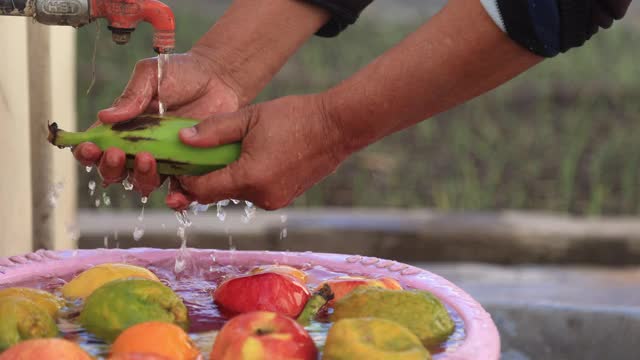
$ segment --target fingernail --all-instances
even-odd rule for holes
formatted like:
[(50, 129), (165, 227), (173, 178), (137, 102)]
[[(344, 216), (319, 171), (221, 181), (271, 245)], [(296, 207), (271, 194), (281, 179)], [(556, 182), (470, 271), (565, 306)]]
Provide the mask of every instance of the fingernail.
[(197, 134), (198, 133), (196, 128), (194, 127), (190, 127), (192, 128), (185, 128), (180, 130), (181, 134), (185, 137), (189, 138), (191, 137), (195, 137)]
[(87, 146), (83, 146), (81, 150), (81, 155), (86, 159), (90, 158), (92, 154), (91, 153), (91, 152)]
[(111, 167), (115, 167), (119, 166), (119, 158), (117, 154), (112, 152), (107, 155), (107, 164)]
[(143, 173), (148, 173), (151, 169), (151, 165), (150, 161), (144, 160), (143, 160), (139, 162), (138, 166), (138, 170)]

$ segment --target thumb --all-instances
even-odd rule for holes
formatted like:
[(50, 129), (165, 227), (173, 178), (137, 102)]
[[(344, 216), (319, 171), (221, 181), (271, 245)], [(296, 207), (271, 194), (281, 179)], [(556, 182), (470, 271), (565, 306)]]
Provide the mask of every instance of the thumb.
[(99, 120), (104, 123), (113, 123), (131, 119), (139, 115), (144, 112), (157, 92), (157, 64), (155, 59), (145, 59), (137, 63), (130, 79), (125, 89), (120, 97), (114, 102), (113, 106), (98, 113)]
[(178, 177), (179, 182), (182, 189), (190, 198), (195, 200), (202, 204), (212, 204), (225, 199), (231, 199), (242, 198), (242, 191), (243, 185), (239, 183), (236, 179), (238, 179), (239, 166), (241, 166), (241, 160), (224, 168), (212, 172), (202, 176), (184, 176)]
[(213, 147), (240, 141), (246, 135), (247, 129), (255, 110), (244, 109), (234, 113), (218, 115), (203, 121), (193, 127), (182, 129), (179, 134), (181, 141), (186, 144), (195, 147)]

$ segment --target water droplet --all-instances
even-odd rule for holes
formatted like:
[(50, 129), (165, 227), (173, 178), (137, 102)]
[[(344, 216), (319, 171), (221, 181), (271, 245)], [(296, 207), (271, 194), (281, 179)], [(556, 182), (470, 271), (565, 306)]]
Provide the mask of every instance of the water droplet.
[(86, 172), (89, 173), (92, 171), (93, 167), (91, 166), (86, 166), (85, 169)]
[(89, 180), (88, 187), (90, 196), (93, 196), (95, 192), (96, 186), (96, 182), (92, 180), (90, 182)]
[(232, 199), (230, 200), (234, 203), (232, 204), (236, 204), (236, 205), (240, 203), (240, 200)]
[(96, 208), (100, 206), (101, 202), (101, 201), (100, 199), (96, 199), (95, 202), (95, 206)]
[(148, 197), (144, 196), (142, 197), (141, 198), (141, 202), (142, 204), (146, 204), (148, 201)]
[(224, 207), (229, 205), (230, 201), (230, 200), (226, 199), (228, 200), (222, 200), (217, 203), (218, 206), (220, 206)]
[(103, 192), (102, 195), (102, 201), (105, 206), (107, 206), (107, 207), (111, 205), (111, 200), (109, 196), (108, 196), (106, 192)]
[(144, 214), (145, 208), (146, 207), (142, 206), (141, 212), (137, 219), (138, 219), (139, 222), (143, 222), (144, 218)]
[(216, 214), (218, 219), (223, 222), (225, 221), (226, 217), (226, 213), (222, 205), (221, 206), (219, 201), (217, 205), (217, 210)]
[(206, 204), (200, 204), (197, 202), (193, 202), (190, 204), (190, 208), (194, 215), (198, 215), (198, 213), (208, 211), (210, 205)]
[(133, 232), (133, 237), (134, 241), (139, 241), (144, 235), (144, 231), (145, 233), (144, 227), (138, 226), (136, 226)]
[(190, 227), (192, 224), (191, 220), (189, 219), (188, 214), (186, 211), (175, 211), (175, 216), (179, 224), (184, 227)]
[(49, 205), (54, 209), (57, 205), (58, 200), (61, 194), (64, 187), (64, 185), (61, 181), (51, 185), (49, 189), (47, 197), (48, 199)]
[(72, 242), (76, 243), (80, 237), (80, 231), (77, 225), (73, 224), (72, 225), (68, 225), (66, 229), (67, 235)]
[(107, 249), (108, 249), (108, 236), (104, 236), (104, 248)]
[(245, 213), (242, 218), (242, 222), (244, 223), (248, 223), (249, 222), (255, 218), (256, 210), (256, 209), (252, 202), (246, 201), (246, 205), (244, 209), (244, 213)]
[(280, 233), (280, 240), (282, 240), (286, 238), (287, 236), (287, 228), (283, 228)]
[(287, 221), (288, 218), (286, 214), (282, 215), (281, 214), (280, 219), (282, 223), (288, 222)]
[(128, 178), (122, 181), (123, 188), (127, 191), (131, 191), (133, 188), (134, 187), (133, 184), (128, 181)]
[(230, 235), (228, 236), (229, 250), (234, 251), (236, 250), (236, 246), (234, 245), (232, 235)]

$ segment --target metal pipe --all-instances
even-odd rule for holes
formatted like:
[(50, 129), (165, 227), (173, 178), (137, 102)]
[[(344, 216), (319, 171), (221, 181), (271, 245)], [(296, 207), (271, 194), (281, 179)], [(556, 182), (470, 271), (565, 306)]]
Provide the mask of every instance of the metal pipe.
[(35, 15), (35, 0), (0, 0), (0, 15), (13, 16), (25, 16), (30, 17)]

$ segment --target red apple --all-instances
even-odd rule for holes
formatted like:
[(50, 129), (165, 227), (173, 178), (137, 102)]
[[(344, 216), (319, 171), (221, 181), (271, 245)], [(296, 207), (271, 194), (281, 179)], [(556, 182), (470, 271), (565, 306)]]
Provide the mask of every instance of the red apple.
[(334, 295), (333, 299), (327, 303), (327, 306), (332, 306), (337, 301), (355, 289), (362, 286), (375, 287), (383, 288), (393, 290), (401, 290), (402, 286), (394, 279), (390, 278), (380, 278), (376, 279), (357, 276), (343, 276), (330, 279), (320, 284), (316, 290), (320, 289), (325, 283), (329, 285)]
[(292, 318), (272, 312), (258, 311), (240, 315), (232, 319), (224, 325), (217, 337), (210, 355), (210, 360), (251, 360), (258, 359), (281, 360), (317, 360), (317, 350), (312, 339), (305, 329)]
[(275, 272), (267, 272), (232, 278), (223, 282), (213, 293), (214, 300), (225, 312), (236, 313), (244, 313), (254, 311), (271, 311), (294, 318), (298, 316), (304, 307), (310, 296), (309, 290), (295, 277)]

